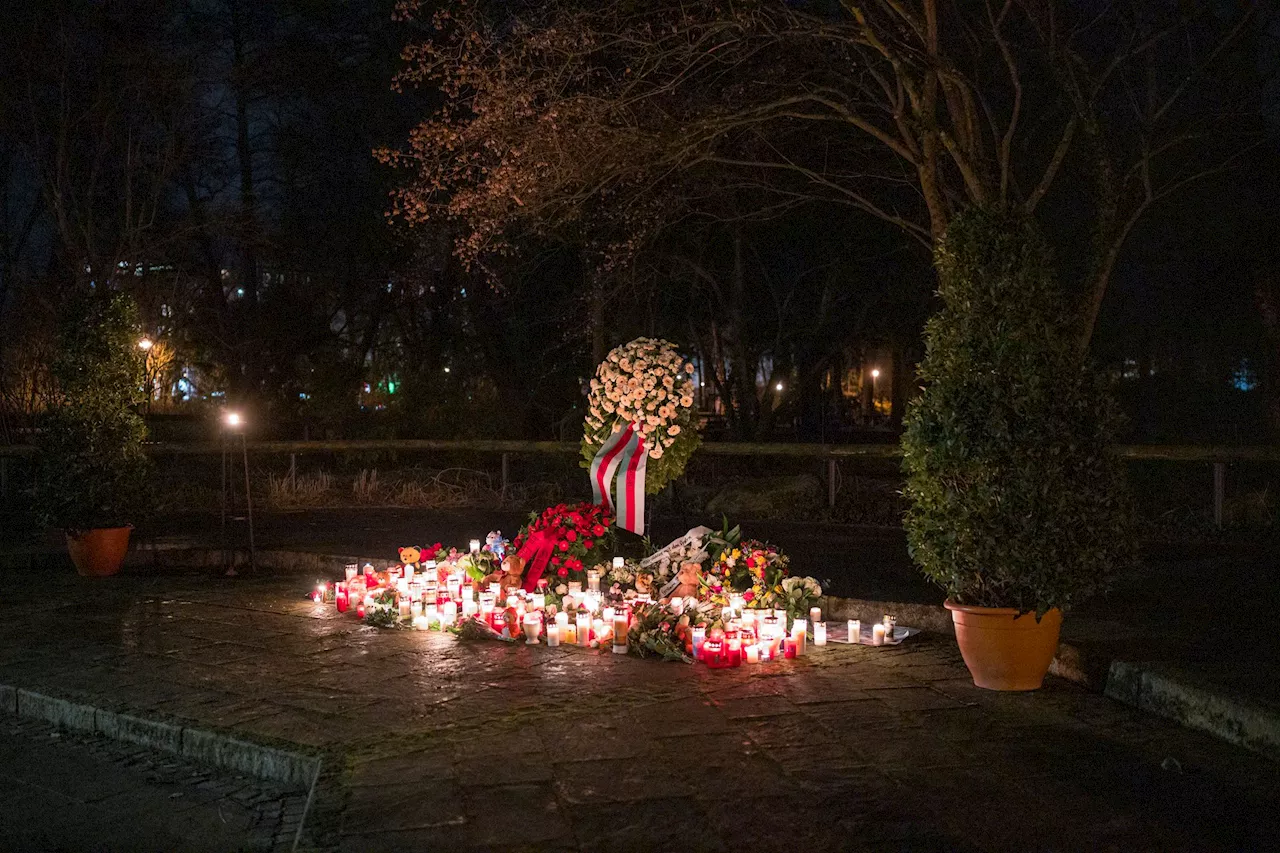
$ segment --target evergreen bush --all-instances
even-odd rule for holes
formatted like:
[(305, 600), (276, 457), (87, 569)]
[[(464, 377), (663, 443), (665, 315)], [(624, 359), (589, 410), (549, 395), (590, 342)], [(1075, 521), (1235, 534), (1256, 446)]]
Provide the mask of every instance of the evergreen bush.
[(1132, 561), (1134, 550), (1132, 515), (1121, 462), (1107, 451), (1118, 425), (1118, 413), (1098, 379), (1082, 365), (1075, 346), (1075, 324), (1065, 308), (1046, 245), (1030, 219), (1002, 211), (975, 209), (956, 217), (934, 254), (943, 308), (925, 327), (926, 355), (920, 369), (924, 393), (909, 406), (903, 439), (907, 508), (904, 522), (912, 559), (957, 603), (1044, 613), (1055, 606), (1065, 611), (1088, 596), (1103, 591), (1116, 572)]
[(141, 519), (149, 505), (148, 481), (151, 467), (142, 447), (147, 428), (135, 408), (143, 400), (145, 358), (138, 346), (138, 326), (135, 306), (127, 298), (117, 294), (106, 297), (93, 297), (77, 301), (64, 312), (51, 372), (57, 384), (56, 397), (41, 421), (39, 471), (34, 497), (38, 518), (48, 526), (74, 531), (126, 526)]

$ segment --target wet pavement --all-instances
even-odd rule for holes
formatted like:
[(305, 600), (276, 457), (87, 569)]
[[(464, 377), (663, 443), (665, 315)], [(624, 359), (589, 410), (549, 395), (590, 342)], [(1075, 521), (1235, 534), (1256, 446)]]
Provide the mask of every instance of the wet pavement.
[(40, 721), (0, 716), (0, 851), (128, 851), (134, 853), (189, 851), (291, 851), (305, 804), (305, 793), (290, 792), (259, 780), (217, 772), (167, 754), (101, 737), (62, 731)]
[(996, 694), (973, 688), (950, 638), (922, 636), (896, 648), (830, 646), (793, 661), (716, 671), (577, 649), (464, 641), (436, 633), (375, 629), (305, 599), (307, 577), (216, 578), (204, 575), (124, 576), (94, 583), (67, 573), (0, 573), (0, 684), (323, 755), (325, 769), (303, 833), (306, 848), (352, 850), (1108, 850), (1263, 850), (1280, 848), (1280, 766), (1054, 679), (1036, 694)]

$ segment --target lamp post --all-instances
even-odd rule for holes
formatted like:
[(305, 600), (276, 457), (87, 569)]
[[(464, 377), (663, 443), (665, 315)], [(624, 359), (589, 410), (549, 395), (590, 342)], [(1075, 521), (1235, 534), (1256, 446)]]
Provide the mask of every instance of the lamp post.
[(151, 368), (151, 360), (152, 350), (154, 343), (149, 337), (144, 336), (137, 343), (138, 348), (142, 351), (144, 358), (144, 388), (146, 395), (146, 410), (149, 415), (153, 395), (152, 379)]
[(873, 368), (871, 371), (871, 377), (872, 381), (871, 386), (871, 393), (872, 411), (873, 417), (876, 412), (876, 390), (877, 380), (880, 374), (879, 368)]
[[(256, 551), (255, 547), (250, 482), (244, 419), (239, 412), (229, 411), (222, 418), (222, 511), (221, 524), (223, 559), (224, 565), (232, 562), (228, 559), (229, 550), (227, 546), (227, 525), (229, 506), (234, 506), (234, 487), (230, 476), (231, 472), (234, 436), (239, 435), (243, 468), (244, 485), (248, 530), (250, 570), (256, 571)], [(233, 563), (227, 566), (226, 575), (231, 576), (238, 574)]]

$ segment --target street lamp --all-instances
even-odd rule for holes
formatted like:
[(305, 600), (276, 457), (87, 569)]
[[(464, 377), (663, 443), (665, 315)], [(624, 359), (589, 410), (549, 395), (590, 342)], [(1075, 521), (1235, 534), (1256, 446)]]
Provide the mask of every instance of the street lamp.
[[(246, 436), (244, 431), (245, 421), (238, 411), (227, 411), (222, 420), (225, 428), (222, 432), (222, 517), (221, 522), (223, 559), (224, 565), (232, 562), (228, 559), (229, 549), (227, 545), (227, 524), (229, 508), (234, 506), (234, 488), (230, 476), (233, 435), (238, 434), (240, 438), (248, 528), (250, 569), (256, 571), (256, 556)], [(238, 574), (233, 563), (227, 567), (226, 575), (231, 576)]]
[(148, 352), (152, 349), (153, 343), (150, 338), (144, 336), (144, 337), (139, 340), (137, 346), (144, 352)]

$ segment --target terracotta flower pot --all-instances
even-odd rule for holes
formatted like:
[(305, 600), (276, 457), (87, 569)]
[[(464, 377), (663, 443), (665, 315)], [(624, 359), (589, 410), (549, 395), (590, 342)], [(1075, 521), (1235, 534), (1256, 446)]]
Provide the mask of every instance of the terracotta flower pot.
[(126, 555), (132, 528), (127, 526), (114, 528), (94, 529), (76, 532), (67, 531), (66, 538), (69, 555), (79, 574), (85, 577), (104, 577), (114, 575), (120, 571)]
[(944, 604), (952, 614), (958, 645), (976, 686), (987, 689), (1007, 691), (1026, 691), (1039, 689), (1057, 650), (1062, 618), (1060, 609), (1051, 609), (1037, 622), (1033, 611), (1019, 616), (1017, 610), (1010, 608), (990, 608), (961, 605), (948, 600)]

